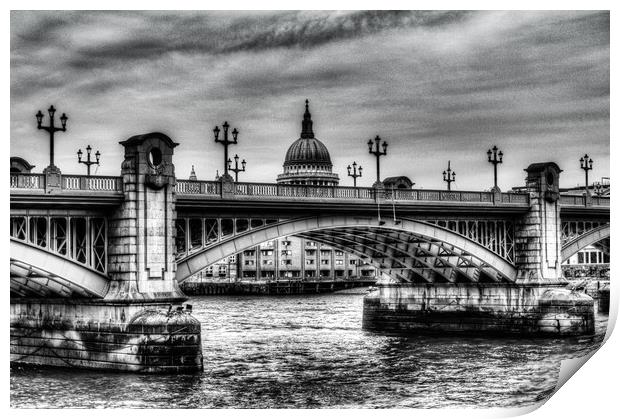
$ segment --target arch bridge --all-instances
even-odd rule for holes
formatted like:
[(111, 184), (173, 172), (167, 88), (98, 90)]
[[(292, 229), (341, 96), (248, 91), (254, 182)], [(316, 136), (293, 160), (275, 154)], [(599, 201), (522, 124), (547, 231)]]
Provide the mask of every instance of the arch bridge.
[(609, 198), (562, 195), (559, 191), (560, 168), (554, 163), (535, 163), (528, 167), (525, 187), (518, 192), (479, 191), (397, 190), (319, 186), (237, 183), (224, 176), (219, 182), (176, 180), (172, 158), (176, 143), (160, 132), (131, 137), (121, 143), (126, 152), (119, 177), (64, 175), (55, 166), (41, 174), (10, 173), (11, 358), (17, 362), (140, 371), (186, 371), (201, 368), (200, 323), (178, 304), (186, 300), (178, 283), (223, 258), (265, 241), (285, 236), (298, 236), (363, 256), (390, 279), (364, 298), (363, 326), (367, 329), (557, 335), (590, 333), (595, 329), (592, 299), (566, 290), (560, 264), (573, 252), (609, 237)]
[[(235, 183), (229, 191), (224, 190), (221, 182), (178, 180), (174, 188), (176, 217), (173, 230), (167, 240), (174, 243), (172, 251), (176, 267), (175, 280), (180, 282), (217, 261), (269, 240), (295, 235), (367, 258), (369, 262), (396, 282), (447, 283), (472, 282), (515, 281), (518, 273), (518, 230), (530, 208), (530, 195), (526, 193), (501, 193), (466, 191), (413, 190), (376, 190), (372, 188), (359, 188), (243, 183)], [(15, 295), (46, 295), (98, 297), (109, 287), (98, 285), (92, 288), (76, 285), (56, 274), (64, 263), (82, 269), (81, 276), (95, 283), (110, 282), (109, 265), (113, 263), (111, 271), (119, 271), (123, 262), (108, 259), (110, 246), (127, 232), (128, 221), (110, 221), (125, 201), (122, 178), (62, 175), (61, 189), (52, 194), (46, 192), (45, 175), (11, 173), (11, 241), (12, 289)], [(561, 195), (559, 202), (561, 221), (561, 261), (591, 244), (609, 245), (609, 198), (596, 198), (586, 203), (581, 196)], [(30, 261), (46, 260), (44, 267), (22, 260), (30, 252)]]

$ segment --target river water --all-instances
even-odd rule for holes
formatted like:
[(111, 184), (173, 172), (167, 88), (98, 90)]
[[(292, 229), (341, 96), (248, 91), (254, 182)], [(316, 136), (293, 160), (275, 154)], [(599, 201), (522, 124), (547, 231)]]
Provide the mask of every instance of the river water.
[(601, 343), (608, 317), (597, 312), (597, 334), (593, 337), (561, 339), (526, 339), (408, 336), (398, 336), (367, 332), (361, 329), (363, 294), (344, 293), (299, 296), (195, 297), (188, 302), (194, 305), (194, 315), (201, 321), (205, 370), (199, 374), (163, 376), (36, 368), (11, 368), (11, 407), (55, 408), (60, 407), (238, 408), (334, 408), (481, 407), (519, 407), (536, 402), (550, 395), (556, 384), (561, 359), (583, 356)]

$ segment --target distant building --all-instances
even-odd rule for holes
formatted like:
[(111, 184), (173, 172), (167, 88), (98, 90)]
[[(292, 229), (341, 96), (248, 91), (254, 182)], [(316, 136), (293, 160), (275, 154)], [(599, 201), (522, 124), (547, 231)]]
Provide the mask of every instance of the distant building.
[[(595, 181), (590, 184), (588, 188), (589, 191), (592, 196), (599, 196), (610, 197), (610, 177), (602, 177), (600, 181)], [(581, 195), (585, 194), (586, 188), (585, 186), (577, 186), (570, 188), (560, 188), (560, 192), (573, 195)]]
[(387, 189), (411, 189), (416, 184), (407, 177), (405, 176), (399, 176), (397, 177), (388, 177), (383, 180), (384, 187)]
[(10, 173), (31, 173), (31, 171), (35, 166), (30, 164), (24, 159), (20, 157), (15, 156), (10, 158)]
[(600, 249), (595, 246), (591, 245), (586, 247), (575, 254), (568, 259), (563, 265), (582, 265), (605, 264), (610, 264), (610, 258), (609, 254)]

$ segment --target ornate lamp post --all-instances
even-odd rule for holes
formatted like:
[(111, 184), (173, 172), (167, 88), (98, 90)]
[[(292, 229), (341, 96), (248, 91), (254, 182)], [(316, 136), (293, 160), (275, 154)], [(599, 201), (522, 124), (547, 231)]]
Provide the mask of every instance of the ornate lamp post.
[(60, 131), (66, 132), (66, 125), (68, 118), (64, 112), (60, 118), (61, 127), (56, 127), (54, 123), (54, 117), (56, 110), (52, 104), (48, 110), (50, 121), (49, 126), (42, 126), (43, 117), (43, 113), (39, 110), (37, 114), (36, 113), (37, 127), (38, 129), (42, 129), (48, 132), (50, 136), (50, 163), (48, 168), (54, 168), (54, 133)]
[(228, 170), (233, 171), (235, 174), (235, 182), (238, 182), (238, 173), (246, 171), (246, 163), (245, 159), (241, 162), (242, 164), (242, 168), (239, 168), (238, 163), (239, 163), (239, 159), (238, 155), (235, 154), (234, 161), (235, 159), (235, 169), (231, 168), (232, 161), (229, 159), (227, 160), (228, 164)]
[(228, 153), (228, 146), (231, 144), (237, 144), (237, 137), (239, 132), (236, 128), (232, 130), (232, 134), (233, 140), (229, 140), (228, 132), (229, 128), (229, 124), (225, 121), (223, 125), (224, 135), (224, 139), (219, 139), (220, 128), (216, 126), (213, 131), (214, 132), (215, 142), (223, 144), (225, 152), (224, 153), (224, 175), (221, 177), (231, 181), (232, 181), (232, 177), (228, 173), (228, 160), (229, 162)]
[(358, 167), (356, 162), (354, 161), (351, 168), (351, 165), (347, 166), (348, 174), (348, 176), (352, 177), (354, 182), (354, 187), (356, 187), (356, 180), (357, 178), (362, 176), (362, 166)]
[(580, 159), (580, 165), (581, 169), (585, 171), (585, 184), (586, 196), (589, 196), (590, 194), (589, 190), (588, 171), (592, 170), (593, 165), (593, 159), (589, 158), (588, 154), (586, 154), (581, 158)]
[(497, 153), (498, 149), (497, 146), (493, 146), (493, 148), (487, 151), (488, 158), (488, 162), (492, 163), (494, 166), (494, 191), (498, 191), (499, 189), (497, 185), (497, 165), (503, 163), (503, 154), (502, 150)]
[(87, 153), (87, 157), (86, 161), (82, 161), (82, 157), (83, 153), (81, 149), (79, 149), (77, 153), (78, 159), (78, 163), (85, 164), (87, 167), (87, 176), (90, 176), (90, 166), (94, 164), (95, 164), (99, 165), (100, 155), (101, 155), (99, 151), (95, 152), (96, 161), (91, 161), (91, 153), (92, 149), (90, 145), (88, 145), (86, 149)]
[[(373, 151), (373, 141), (372, 139), (368, 141), (369, 153), (376, 156), (376, 174), (377, 178), (374, 187), (378, 187), (381, 185), (380, 176), (380, 156), (386, 155), (386, 152), (388, 144), (384, 140), (382, 145), (380, 145), (381, 139), (377, 134), (374, 141), (375, 148)], [(380, 146), (382, 147), (384, 151), (380, 151)]]
[(450, 161), (449, 161), (447, 170), (443, 172), (443, 178), (444, 182), (447, 182), (447, 190), (450, 191), (451, 189), (451, 183), (455, 181), (455, 177), (456, 173), (451, 170), (450, 165)]

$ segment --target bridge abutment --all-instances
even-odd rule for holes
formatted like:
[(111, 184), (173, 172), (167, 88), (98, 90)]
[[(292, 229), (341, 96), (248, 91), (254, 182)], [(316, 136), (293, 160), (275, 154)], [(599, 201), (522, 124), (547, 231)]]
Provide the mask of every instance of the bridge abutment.
[(558, 201), (560, 168), (554, 163), (531, 164), (527, 169), (526, 188), (530, 196), (530, 210), (515, 222), (515, 265), (518, 272), (513, 280), (494, 283), (398, 284), (380, 284), (377, 289), (365, 297), (363, 324), (365, 328), (373, 330), (431, 332), (472, 332), (498, 334), (539, 335), (572, 335), (594, 333), (594, 310), (593, 299), (585, 294), (564, 289), (568, 282), (562, 277), (561, 264), (561, 225)]
[(16, 363), (147, 372), (185, 372), (201, 370), (203, 366), (200, 323), (191, 315), (191, 311), (177, 305), (188, 299), (179, 288), (176, 280), (175, 243), (175, 175), (172, 161), (173, 149), (177, 144), (161, 133), (152, 133), (133, 137), (120, 143), (125, 147), (125, 157), (122, 168), (124, 200), (108, 218), (107, 271), (110, 281), (108, 289), (103, 298), (77, 300), (73, 298), (37, 300), (15, 299), (11, 302), (11, 360)]

